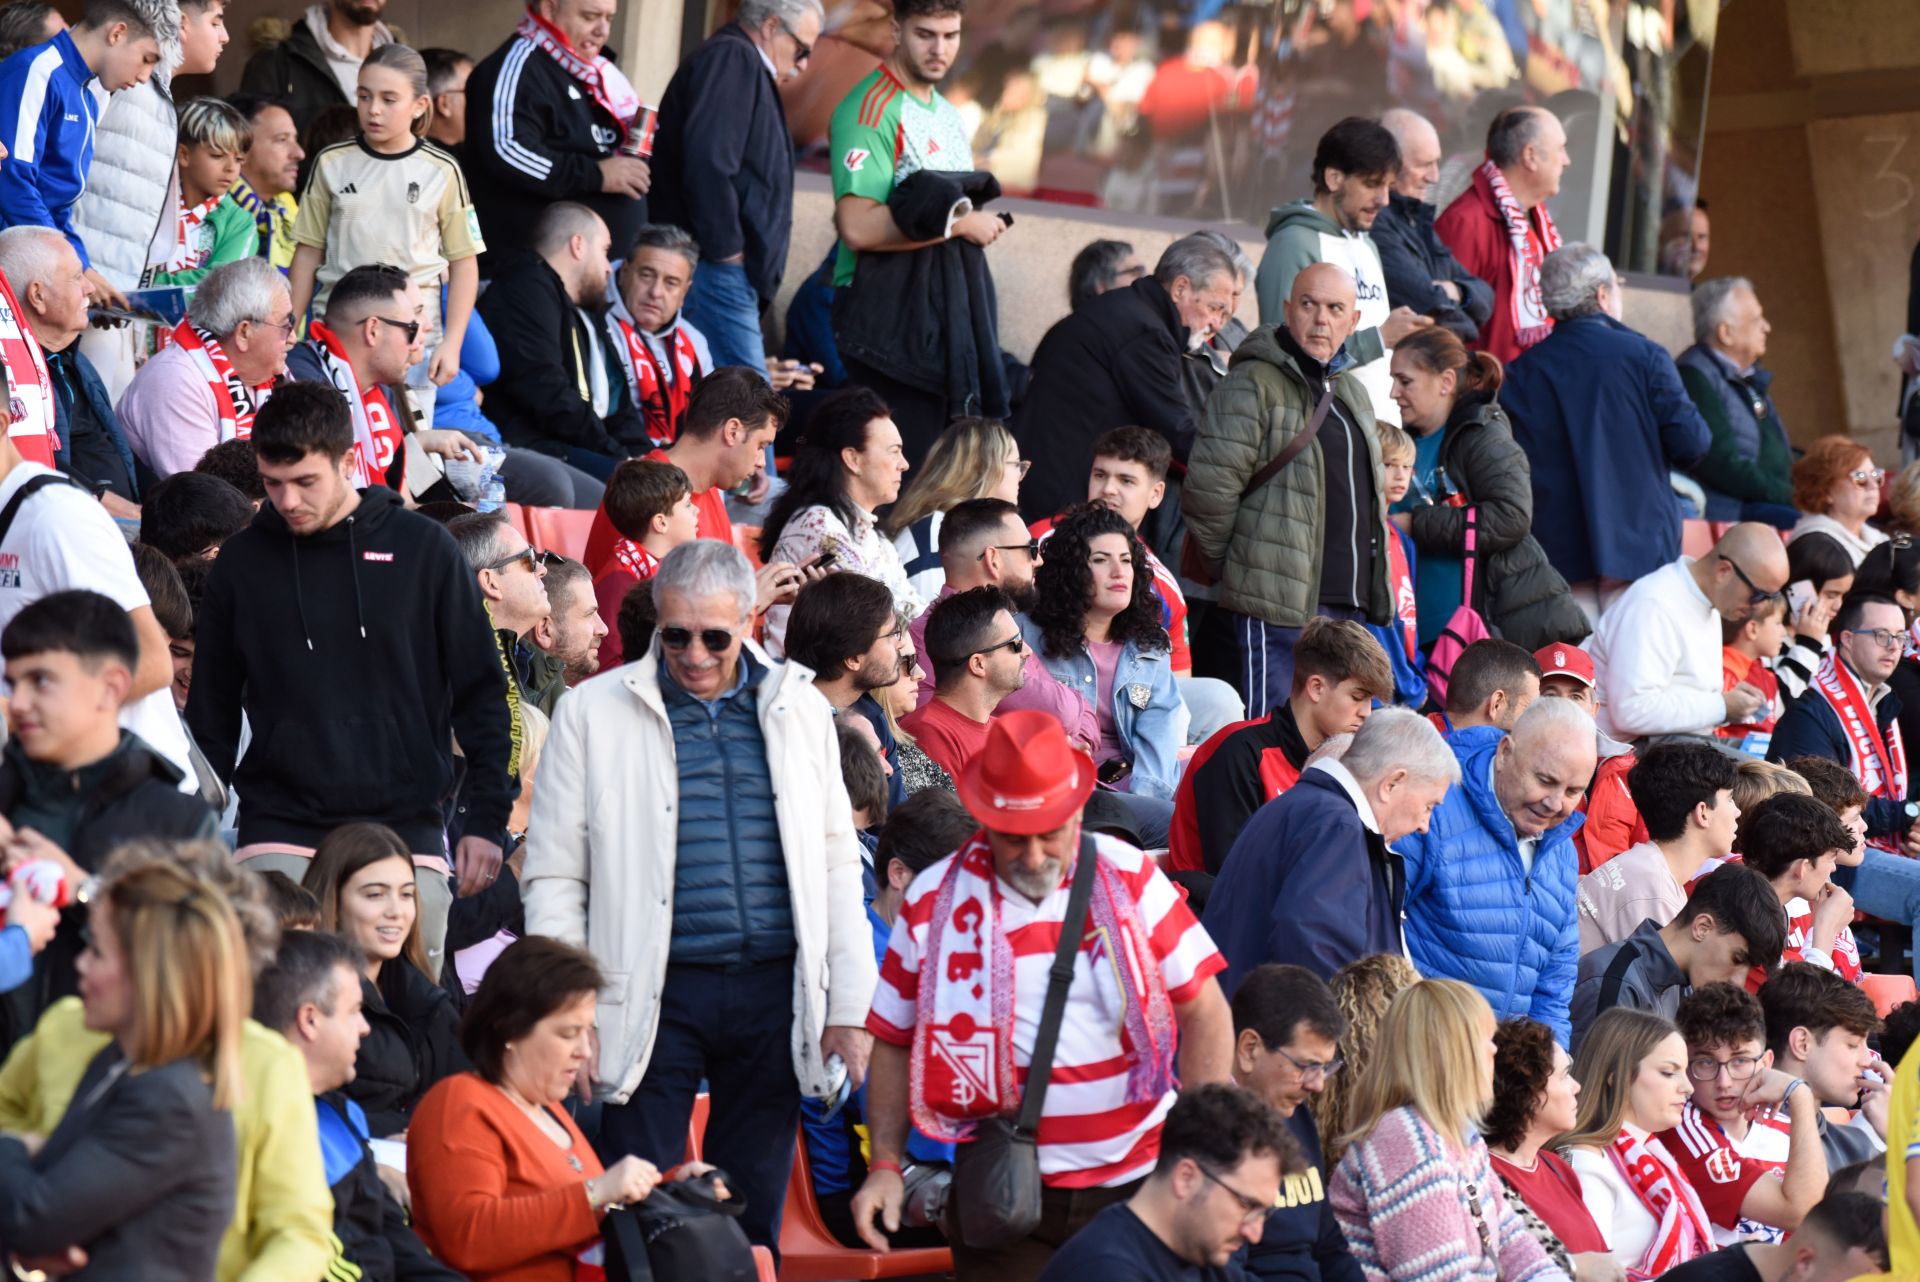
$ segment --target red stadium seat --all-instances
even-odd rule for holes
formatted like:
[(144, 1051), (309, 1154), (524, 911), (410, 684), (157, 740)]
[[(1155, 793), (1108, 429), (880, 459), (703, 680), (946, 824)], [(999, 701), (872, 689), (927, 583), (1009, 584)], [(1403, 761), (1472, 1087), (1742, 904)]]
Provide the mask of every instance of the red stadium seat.
[(734, 524), (732, 528), (734, 544), (748, 559), (757, 572), (762, 566), (759, 547), (762, 534), (762, 527)]
[(952, 1271), (951, 1252), (945, 1248), (897, 1250), (884, 1254), (868, 1250), (856, 1250), (843, 1247), (827, 1228), (810, 1183), (804, 1135), (796, 1142), (795, 1159), (786, 1196), (780, 1238), (781, 1257), (780, 1282), (833, 1282), (946, 1274)]
[(524, 535), (528, 533), (528, 526), (525, 506), (510, 502), (502, 505), (501, 512), (513, 527)]
[(1709, 554), (1714, 546), (1715, 540), (1712, 528), (1707, 521), (1696, 519), (1689, 519), (1683, 522), (1683, 553), (1696, 559)]
[(583, 560), (595, 515), (592, 510), (532, 507), (525, 509), (527, 522), (526, 535), (533, 544), (545, 550), (556, 552), (575, 561)]
[(1873, 1000), (1877, 1013), (1883, 1018), (1896, 1006), (1916, 999), (1916, 985), (1911, 975), (1885, 974), (1863, 974), (1860, 979), (1860, 988)]

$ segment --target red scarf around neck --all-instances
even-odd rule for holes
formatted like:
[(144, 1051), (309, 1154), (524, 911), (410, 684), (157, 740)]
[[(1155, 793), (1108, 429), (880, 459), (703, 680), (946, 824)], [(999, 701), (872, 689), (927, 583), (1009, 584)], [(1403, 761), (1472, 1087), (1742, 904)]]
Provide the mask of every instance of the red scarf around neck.
[(702, 373), (694, 346), (683, 326), (675, 322), (664, 340), (670, 352), (669, 368), (663, 368), (647, 338), (636, 325), (623, 318), (609, 314), (609, 321), (616, 329), (624, 359), (623, 366), (630, 392), (643, 411), (646, 431), (657, 447), (673, 444), (688, 403), (693, 385)]
[(586, 90), (593, 99), (620, 127), (623, 139), (640, 104), (630, 85), (603, 57), (585, 58), (576, 51), (564, 33), (529, 8), (516, 28), (515, 35), (526, 39), (542, 50)]
[[(1812, 687), (1833, 709), (1849, 742), (1849, 769), (1870, 796), (1904, 802), (1908, 795), (1908, 771), (1900, 727), (1896, 719), (1883, 737), (1862, 682), (1829, 650), (1813, 677)], [(1870, 843), (1889, 849), (1897, 849), (1897, 844), (1885, 838)]]
[(1608, 1148), (1610, 1158), (1656, 1221), (1655, 1231), (1641, 1262), (1625, 1266), (1629, 1282), (1641, 1282), (1658, 1277), (1671, 1268), (1715, 1249), (1709, 1218), (1697, 1194), (1657, 1140), (1637, 1138), (1623, 1127)]
[[(1544, 307), (1540, 290), (1540, 269), (1546, 255), (1561, 247), (1561, 237), (1544, 204), (1531, 211), (1523, 210), (1501, 171), (1491, 160), (1486, 160), (1476, 172), (1476, 176), (1487, 184), (1507, 232), (1513, 255), (1510, 307), (1516, 343), (1523, 348), (1536, 344), (1550, 333), (1554, 324)], [(1532, 215), (1538, 215), (1537, 230), (1532, 223)]]
[(256, 413), (271, 391), (273, 380), (251, 387), (236, 372), (217, 337), (184, 320), (171, 332), (171, 341), (185, 352), (208, 384), (219, 408), (218, 442), (249, 438)]
[(26, 324), (25, 315), (8, 281), (0, 274), (0, 361), (4, 366), (9, 386), (8, 435), (25, 460), (52, 467), (61, 447), (57, 429), (57, 419), (51, 379), (43, 351)]

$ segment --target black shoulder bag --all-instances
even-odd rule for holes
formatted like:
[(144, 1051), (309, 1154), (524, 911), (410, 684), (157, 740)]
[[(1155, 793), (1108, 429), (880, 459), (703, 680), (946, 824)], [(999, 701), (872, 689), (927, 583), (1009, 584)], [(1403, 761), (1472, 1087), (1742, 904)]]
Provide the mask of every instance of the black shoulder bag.
[(1039, 1226), (1042, 1216), (1042, 1186), (1036, 1139), (1065, 1005), (1084, 928), (1098, 857), (1091, 838), (1083, 833), (1060, 938), (1050, 972), (1049, 984), (1018, 1114), (1011, 1123), (1004, 1114), (977, 1122), (972, 1139), (957, 1145), (946, 1229), (949, 1238), (975, 1250), (996, 1250), (1028, 1236)]

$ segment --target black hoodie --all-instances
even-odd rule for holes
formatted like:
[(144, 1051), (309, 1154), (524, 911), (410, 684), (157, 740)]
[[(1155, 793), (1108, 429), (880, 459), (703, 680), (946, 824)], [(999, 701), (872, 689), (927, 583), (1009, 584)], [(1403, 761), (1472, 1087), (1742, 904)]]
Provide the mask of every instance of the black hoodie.
[[(239, 844), (270, 841), (311, 847), (339, 824), (363, 819), (391, 826), (417, 854), (444, 850), (443, 804), (454, 786), (452, 739), (456, 733), (468, 764), (462, 792), (466, 833), (501, 840), (513, 798), (508, 772), (510, 743), (505, 676), (474, 575), (449, 534), (429, 518), (405, 510), (396, 493), (376, 485), (363, 490), (357, 509), (319, 534), (295, 538), (271, 502), (262, 506), (251, 526), (222, 546), (197, 616), (195, 678), (186, 717), (210, 764), (240, 793)], [(253, 734), (245, 756), (235, 767), (242, 710)]]

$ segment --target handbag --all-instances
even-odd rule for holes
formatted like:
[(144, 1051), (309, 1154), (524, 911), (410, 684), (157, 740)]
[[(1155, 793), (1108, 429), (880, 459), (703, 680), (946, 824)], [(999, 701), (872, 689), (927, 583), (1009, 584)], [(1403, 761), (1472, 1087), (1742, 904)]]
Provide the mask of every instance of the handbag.
[(1462, 603), (1454, 612), (1440, 634), (1429, 648), (1426, 675), (1431, 696), (1435, 703), (1443, 707), (1452, 668), (1464, 651), (1475, 642), (1491, 637), (1492, 633), (1481, 614), (1474, 607), (1474, 588), (1478, 558), (1477, 545), (1476, 508), (1467, 507), (1465, 514)]
[(643, 1202), (610, 1209), (602, 1222), (606, 1282), (753, 1282), (758, 1274), (751, 1247), (737, 1221), (747, 1204), (737, 1197), (722, 1200), (714, 1195), (713, 1182), (729, 1178), (717, 1168), (692, 1179), (661, 1182)]
[[(1317, 402), (1304, 430), (1291, 439), (1277, 454), (1258, 470), (1239, 493), (1242, 503), (1254, 492), (1264, 486), (1291, 463), (1315, 438), (1331, 409), (1334, 397), (1334, 384), (1330, 381)], [(1188, 530), (1188, 536), (1182, 544), (1180, 563), (1180, 576), (1202, 587), (1211, 587), (1218, 583), (1223, 570), (1222, 565), (1206, 556)]]
[(1003, 1115), (978, 1121), (970, 1139), (957, 1145), (946, 1229), (949, 1239), (974, 1250), (995, 1251), (1031, 1235), (1042, 1219), (1042, 1186), (1036, 1138), (1068, 991), (1083, 932), (1098, 857), (1091, 838), (1083, 833), (1066, 911), (1049, 976), (1049, 983), (1017, 1117), (1011, 1122)]

